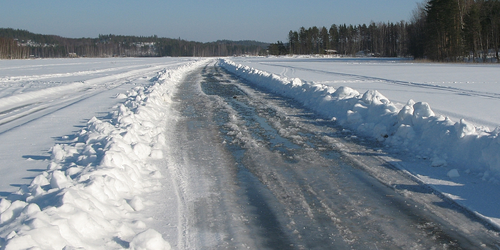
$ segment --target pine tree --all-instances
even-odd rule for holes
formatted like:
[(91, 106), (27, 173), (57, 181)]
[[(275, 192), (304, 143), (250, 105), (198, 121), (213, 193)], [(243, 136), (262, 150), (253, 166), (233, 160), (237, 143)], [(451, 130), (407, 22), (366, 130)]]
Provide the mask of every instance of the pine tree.
[(481, 32), (480, 13), (480, 9), (479, 4), (474, 4), (470, 9), (464, 18), (464, 36), (465, 46), (466, 50), (472, 52), (472, 58), (474, 62), (478, 56), (478, 51), (481, 45)]
[(330, 49), (330, 45), (329, 36), (328, 30), (323, 26), (320, 31), (320, 54), (324, 54), (326, 50)]
[(331, 49), (336, 50), (338, 51), (339, 39), (339, 32), (336, 24), (331, 25), (331, 26), (329, 30), (330, 46)]
[(425, 31), (427, 14), (425, 10), (425, 6), (422, 4), (417, 4), (417, 8), (413, 12), (412, 17), (407, 27), (408, 39), (408, 53), (415, 58), (424, 58), (425, 54)]
[(298, 53), (299, 39), (298, 33), (296, 32), (290, 31), (289, 34), (288, 39), (289, 37), (289, 44), (290, 54)]
[(427, 17), (425, 31), (426, 29), (426, 54), (431, 59), (440, 61), (449, 60), (456, 61), (462, 54), (462, 44), (461, 21), (458, 0), (430, 0), (426, 6)]

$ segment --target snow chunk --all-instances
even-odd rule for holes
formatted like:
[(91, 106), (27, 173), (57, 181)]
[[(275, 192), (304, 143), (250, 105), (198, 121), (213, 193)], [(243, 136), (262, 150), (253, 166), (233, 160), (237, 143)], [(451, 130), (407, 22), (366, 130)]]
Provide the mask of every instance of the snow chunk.
[(162, 236), (159, 233), (152, 229), (149, 229), (139, 234), (134, 238), (130, 244), (130, 249), (133, 250), (170, 250), (171, 248), (170, 244), (164, 240)]
[(134, 145), (133, 150), (136, 156), (137, 155), (140, 159), (144, 159), (150, 155), (152, 150), (150, 146), (147, 145), (142, 143), (137, 143), (139, 144)]
[(448, 178), (449, 177), (452, 178), (456, 178), (460, 177), (460, 175), (457, 169), (453, 169), (451, 170), (447, 173)]
[(134, 197), (134, 198), (129, 201), (128, 200), (128, 204), (136, 211), (139, 211), (144, 209), (145, 207), (141, 198), (137, 196)]
[(52, 188), (62, 189), (63, 188), (70, 186), (71, 184), (70, 182), (64, 173), (60, 171), (55, 171), (53, 172), (52, 173), (52, 177), (50, 181), (50, 184)]
[(438, 157), (434, 157), (436, 158), (433, 158), (431, 165), (433, 167), (440, 167), (447, 166), (447, 161), (444, 159)]
[(163, 151), (158, 149), (154, 149), (153, 151), (152, 149), (150, 156), (152, 157), (150, 158), (157, 159), (162, 159), (163, 157)]
[(11, 203), (11, 202), (6, 199), (1, 199), (0, 202), (0, 213), (2, 213), (8, 209), (10, 207)]
[(51, 157), (53, 161), (58, 162), (62, 161), (65, 158), (66, 154), (61, 145), (60, 144), (56, 144), (53, 148), (52, 146), (52, 152)]
[(434, 113), (431, 109), (429, 104), (425, 102), (418, 102), (413, 105), (414, 112), (413, 114), (415, 118), (426, 118), (431, 117), (436, 115)]
[(26, 207), (24, 209), (22, 213), (26, 215), (31, 215), (41, 211), (40, 207), (36, 204), (32, 203), (30, 204)]
[(402, 123), (409, 124), (409, 121), (408, 121), (413, 115), (414, 111), (414, 107), (415, 103), (413, 100), (409, 100), (405, 106), (398, 112), (398, 120)]
[(459, 138), (463, 138), (466, 136), (476, 134), (476, 128), (471, 124), (467, 122), (463, 119), (461, 119), (459, 123), (458, 121), (455, 125), (455, 129)]
[(361, 100), (367, 104), (370, 105), (381, 105), (390, 103), (390, 102), (387, 98), (377, 91), (375, 90), (369, 90), (362, 96)]
[(28, 249), (41, 249), (37, 247), (40, 246), (32, 239), (31, 235), (25, 235), (23, 236), (13, 237), (7, 241), (7, 243), (4, 248), (5, 250), (9, 250)]
[(119, 94), (115, 97), (118, 99), (126, 99), (127, 97), (127, 95), (122, 93)]
[(20, 215), (22, 211), (27, 204), (26, 202), (20, 201), (19, 200), (11, 203), (9, 207), (3, 212), (0, 215), (0, 225), (6, 223)]
[(332, 96), (338, 99), (346, 99), (355, 97), (360, 95), (359, 92), (349, 87), (344, 86), (340, 86), (332, 95)]
[(298, 78), (294, 78), (292, 81), (291, 80), (292, 86), (297, 87), (303, 86), (304, 84), (302, 80)]
[(43, 186), (49, 185), (50, 183), (46, 177), (42, 174), (37, 176), (36, 176), (31, 183), (30, 186), (34, 185)]

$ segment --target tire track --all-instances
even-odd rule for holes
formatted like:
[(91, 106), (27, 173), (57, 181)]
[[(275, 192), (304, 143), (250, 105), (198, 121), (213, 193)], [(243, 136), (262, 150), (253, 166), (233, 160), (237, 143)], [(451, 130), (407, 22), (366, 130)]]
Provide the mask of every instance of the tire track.
[(480, 91), (470, 90), (449, 86), (445, 86), (414, 82), (394, 80), (383, 78), (373, 77), (356, 74), (345, 73), (307, 68), (294, 66), (271, 63), (260, 63), (265, 65), (282, 67), (320, 73), (341, 76), (346, 77), (350, 77), (361, 80), (366, 81), (372, 81), (385, 82), (389, 84), (399, 85), (427, 89), (431, 89), (449, 92), (454, 93), (458, 95), (465, 95), (483, 97), (495, 99), (500, 99), (500, 93), (493, 93)]

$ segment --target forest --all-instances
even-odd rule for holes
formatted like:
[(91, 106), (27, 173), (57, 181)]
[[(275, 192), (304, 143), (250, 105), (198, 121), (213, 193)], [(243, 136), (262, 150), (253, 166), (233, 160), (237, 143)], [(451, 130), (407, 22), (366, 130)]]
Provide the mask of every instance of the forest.
[(156, 36), (144, 37), (133, 36), (101, 35), (97, 38), (65, 38), (60, 36), (35, 34), (28, 31), (8, 28), (0, 28), (0, 59), (48, 58), (83, 57), (158, 57), (168, 56), (177, 57), (183, 56), (188, 57), (230, 56), (237, 55), (255, 55), (264, 54), (269, 44), (253, 41), (232, 41), (224, 40), (208, 43), (195, 42), (178, 39), (164, 38), (160, 38)]
[(417, 5), (409, 21), (383, 22), (356, 25), (346, 24), (307, 28), (303, 27), (296, 31), (289, 31), (287, 44), (280, 41), (271, 44), (253, 41), (229, 41), (225, 40), (208, 43), (195, 42), (169, 38), (108, 35), (100, 35), (96, 38), (66, 38), (58, 36), (36, 34), (23, 30), (0, 28), (0, 59), (71, 57), (131, 57), (191, 56), (200, 57), (245, 55), (332, 54), (342, 56), (408, 57), (435, 61), (466, 62), (500, 62), (499, 52), (500, 40), (500, 0), (427, 0)]
[(269, 53), (274, 55), (293, 54), (334, 54), (344, 56), (412, 57), (418, 59), (427, 59), (435, 61), (499, 62), (500, 20), (500, 0), (429, 0), (417, 5), (410, 20), (393, 23), (374, 23), (358, 25), (334, 24), (329, 28), (325, 27), (314, 27), (306, 28), (302, 27), (297, 31), (289, 31), (287, 45), (280, 41), (269, 46)]

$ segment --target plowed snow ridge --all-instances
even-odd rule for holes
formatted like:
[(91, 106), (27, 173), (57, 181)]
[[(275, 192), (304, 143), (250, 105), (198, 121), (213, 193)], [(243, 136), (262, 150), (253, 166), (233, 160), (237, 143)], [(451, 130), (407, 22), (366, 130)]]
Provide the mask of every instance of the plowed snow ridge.
[[(92, 118), (71, 144), (57, 144), (52, 149), (51, 159), (48, 170), (35, 177), (31, 184), (23, 187), (10, 199), (1, 199), (0, 204), (0, 246), (4, 249), (20, 249), (36, 247), (43, 249), (62, 249), (66, 247), (93, 249), (151, 249), (146, 247), (157, 249), (171, 249), (169, 245), (158, 232), (147, 228), (145, 223), (140, 221), (136, 212), (142, 210), (145, 205), (139, 195), (159, 189), (159, 180), (161, 174), (153, 163), (154, 159), (162, 158), (165, 144), (164, 130), (166, 126), (164, 117), (168, 115), (168, 104), (177, 84), (187, 71), (197, 66), (200, 62), (178, 67), (174, 70), (161, 70), (150, 87), (137, 87), (128, 93), (128, 99), (112, 113), (113, 118), (109, 121)], [(26, 94), (45, 96), (49, 92), (60, 92), (67, 88), (79, 88), (79, 83)]]

